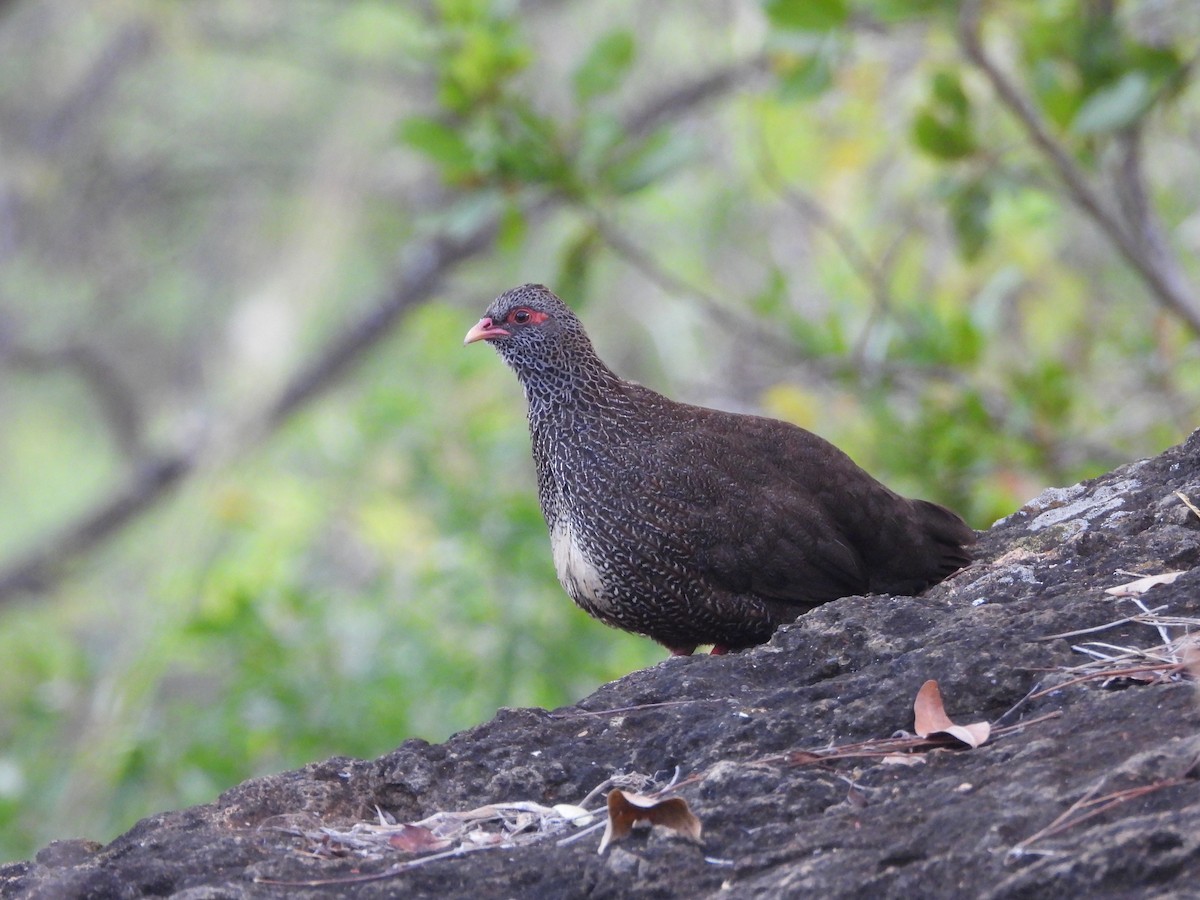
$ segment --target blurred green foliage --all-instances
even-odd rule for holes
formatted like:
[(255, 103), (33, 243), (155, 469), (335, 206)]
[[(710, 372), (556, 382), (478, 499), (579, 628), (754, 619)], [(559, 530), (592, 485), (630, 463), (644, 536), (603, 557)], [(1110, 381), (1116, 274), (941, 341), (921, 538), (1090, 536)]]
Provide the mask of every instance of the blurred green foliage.
[[(189, 481), (51, 587), (0, 609), (0, 858), (21, 857), (53, 837), (108, 838), (150, 812), (208, 800), (243, 778), (337, 754), (380, 755), (411, 735), (438, 740), (506, 705), (559, 706), (663, 655), (661, 648), (589, 621), (557, 587), (536, 499), (519, 387), (492, 352), (460, 339), (493, 295), (522, 280), (548, 281), (578, 308), (613, 367), (681, 399), (778, 416), (822, 432), (896, 489), (949, 503), (982, 528), (1049, 484), (1069, 483), (1179, 440), (1196, 422), (1200, 391), (1196, 332), (1165, 308), (1062, 189), (1053, 168), (956, 42), (958, 4), (936, 0), (772, 0), (756, 4), (514, 3), (484, 0), (306, 5), (303, 17), (283, 3), (126, 4), (110, 15), (63, 0), (19, 3), (0, 15), (0, 562), (45, 542), (143, 464), (145, 447), (197, 447), (201, 463)], [(984, 35), (1077, 170), (1134, 210), (1113, 173), (1140, 166), (1148, 209), (1192, 282), (1200, 181), (1191, 61), (1200, 37), (1188, 4), (998, 4)], [(423, 239), (465, 235), (491, 221), (497, 238), (344, 378), (263, 440), (247, 439), (290, 373), (391, 291)], [(107, 363), (97, 371), (78, 364), (80, 346)]]

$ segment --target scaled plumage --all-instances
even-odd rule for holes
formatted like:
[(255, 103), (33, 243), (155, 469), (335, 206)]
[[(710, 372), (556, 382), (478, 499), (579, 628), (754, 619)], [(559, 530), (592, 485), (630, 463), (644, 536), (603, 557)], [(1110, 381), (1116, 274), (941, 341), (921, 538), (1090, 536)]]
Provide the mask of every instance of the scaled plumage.
[(975, 534), (956, 514), (931, 502), (902, 498), (869, 475), (834, 445), (803, 429), (780, 421), (681, 404), (617, 376), (599, 359), (577, 316), (545, 286), (525, 284), (498, 297), (464, 341), (490, 341), (517, 375), (525, 391), (541, 508), (549, 529), (557, 574), (565, 590), (584, 610), (610, 625), (651, 637), (677, 654), (691, 653), (698, 644), (715, 644), (715, 653), (765, 642), (776, 628), (823, 602), (864, 592), (917, 593), (967, 564)]

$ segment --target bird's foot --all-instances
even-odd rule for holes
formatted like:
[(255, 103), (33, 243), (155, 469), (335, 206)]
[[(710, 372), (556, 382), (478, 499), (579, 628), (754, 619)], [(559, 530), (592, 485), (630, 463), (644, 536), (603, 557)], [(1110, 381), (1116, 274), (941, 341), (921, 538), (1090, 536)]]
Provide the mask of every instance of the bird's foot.
[(692, 646), (676, 647), (669, 647), (670, 655), (673, 657), (684, 657), (692, 655), (697, 645), (690, 645)]
[(726, 645), (720, 644), (715, 644), (710, 652), (710, 655), (724, 655), (728, 653), (729, 649)]

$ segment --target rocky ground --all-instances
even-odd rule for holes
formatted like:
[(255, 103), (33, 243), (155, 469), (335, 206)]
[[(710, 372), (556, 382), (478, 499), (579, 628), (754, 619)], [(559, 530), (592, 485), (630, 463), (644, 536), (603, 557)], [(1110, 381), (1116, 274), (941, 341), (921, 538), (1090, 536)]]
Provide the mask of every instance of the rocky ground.
[[(493, 720), (436, 745), (413, 740), (375, 761), (336, 758), (234, 787), (212, 804), (150, 817), (105, 847), (74, 839), (51, 844), (30, 861), (0, 867), (0, 897), (91, 898), (158, 896), (190, 900), (302, 897), (699, 897), (726, 891), (731, 896), (1013, 897), (1192, 896), (1200, 887), (1200, 667), (1185, 633), (1200, 626), (1200, 516), (1184, 499), (1200, 505), (1200, 436), (1178, 447), (1076, 487), (1049, 491), (983, 535), (978, 563), (920, 597), (849, 597), (817, 609), (761, 647), (731, 656), (672, 659), (603, 687), (573, 708), (501, 710)], [(682, 797), (703, 826), (702, 845), (664, 826), (637, 830), (598, 853), (601, 832), (566, 822), (549, 807), (578, 803), (603, 784), (651, 795), (674, 780), (664, 796)], [(955, 723), (991, 722), (991, 737), (977, 748), (912, 738), (914, 697), (928, 679), (936, 679)], [(1142, 576), (1182, 573), (1129, 598), (1105, 592)], [(1073, 648), (1081, 647), (1116, 658), (1102, 661)], [(603, 791), (585, 804), (602, 809)]]

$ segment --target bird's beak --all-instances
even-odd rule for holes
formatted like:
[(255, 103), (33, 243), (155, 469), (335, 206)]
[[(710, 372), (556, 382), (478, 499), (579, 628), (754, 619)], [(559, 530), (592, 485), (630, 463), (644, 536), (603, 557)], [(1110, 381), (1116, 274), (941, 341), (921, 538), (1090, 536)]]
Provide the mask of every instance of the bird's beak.
[(495, 325), (490, 317), (484, 317), (474, 326), (469, 330), (464, 339), (464, 345), (483, 340), (489, 340), (493, 338), (504, 336), (509, 336), (509, 332)]

